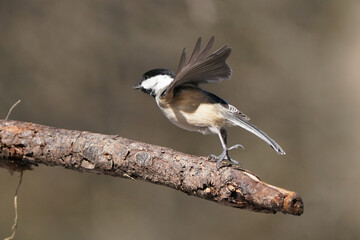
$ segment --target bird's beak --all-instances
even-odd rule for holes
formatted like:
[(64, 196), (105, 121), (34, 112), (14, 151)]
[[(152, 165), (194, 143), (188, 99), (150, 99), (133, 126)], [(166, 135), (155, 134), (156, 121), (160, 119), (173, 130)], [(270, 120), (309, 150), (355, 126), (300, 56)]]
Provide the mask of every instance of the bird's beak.
[(141, 84), (140, 83), (135, 85), (133, 87), (134, 90), (141, 89)]

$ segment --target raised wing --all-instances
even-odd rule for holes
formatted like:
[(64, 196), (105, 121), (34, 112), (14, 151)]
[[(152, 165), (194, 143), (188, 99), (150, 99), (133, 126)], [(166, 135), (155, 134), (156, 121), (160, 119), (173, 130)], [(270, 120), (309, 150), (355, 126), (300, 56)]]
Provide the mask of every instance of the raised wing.
[(172, 82), (162, 96), (168, 99), (171, 99), (174, 93), (174, 89), (179, 86), (184, 85), (198, 85), (204, 83), (216, 83), (226, 79), (230, 78), (232, 72), (230, 66), (226, 62), (231, 52), (231, 48), (226, 45), (209, 55), (210, 51), (215, 39), (213, 35), (208, 42), (201, 51), (201, 38), (200, 36), (195, 45), (194, 49), (188, 61), (186, 61), (186, 49), (184, 49), (181, 56), (180, 61), (174, 81)]

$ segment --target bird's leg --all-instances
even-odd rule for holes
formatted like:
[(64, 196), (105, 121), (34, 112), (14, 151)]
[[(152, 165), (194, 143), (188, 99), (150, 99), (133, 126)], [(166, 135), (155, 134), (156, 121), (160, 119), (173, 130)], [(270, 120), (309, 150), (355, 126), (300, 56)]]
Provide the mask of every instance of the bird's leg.
[(239, 166), (241, 169), (241, 164), (237, 161), (229, 157), (228, 151), (235, 149), (239, 147), (244, 147), (240, 144), (237, 144), (228, 148), (227, 147), (227, 133), (225, 129), (223, 128), (219, 131), (218, 135), (220, 139), (223, 148), (223, 152), (218, 156), (212, 155), (209, 156), (217, 160), (216, 165), (218, 169), (221, 163), (224, 159), (228, 160), (232, 163)]

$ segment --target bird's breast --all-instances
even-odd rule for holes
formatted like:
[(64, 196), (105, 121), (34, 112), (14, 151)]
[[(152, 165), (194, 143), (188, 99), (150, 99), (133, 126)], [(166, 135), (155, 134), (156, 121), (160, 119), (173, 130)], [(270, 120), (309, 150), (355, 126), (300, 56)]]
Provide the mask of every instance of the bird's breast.
[(221, 128), (225, 125), (225, 119), (222, 113), (222, 108), (219, 104), (210, 102), (206, 95), (195, 89), (186, 89), (175, 95), (171, 101), (165, 101), (160, 98), (157, 101), (158, 105), (164, 114), (171, 122), (180, 127), (190, 131), (197, 131), (206, 134), (210, 133), (214, 133), (214, 130)]

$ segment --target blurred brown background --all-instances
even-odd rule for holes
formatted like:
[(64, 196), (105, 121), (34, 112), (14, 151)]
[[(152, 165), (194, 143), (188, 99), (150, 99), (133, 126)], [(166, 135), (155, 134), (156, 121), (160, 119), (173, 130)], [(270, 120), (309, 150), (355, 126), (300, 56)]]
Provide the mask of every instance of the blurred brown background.
[[(192, 197), (171, 189), (144, 182), (74, 172), (63, 169), (41, 166), (25, 173), (19, 197), (19, 226), (16, 239), (254, 239), (358, 239), (360, 235), (359, 145), (360, 98), (359, 94), (360, 78), (360, 5), (358, 1), (285, 0), (233, 1), (198, 0), (176, 1), (159, 0), (155, 1), (89, 0), (33, 1), (0, 0), (0, 118), (5, 117), (10, 106), (18, 99), (23, 100), (11, 114), (11, 119), (38, 123), (61, 128), (84, 130), (108, 134), (115, 134), (197, 155), (220, 153), (221, 149), (217, 136), (205, 136), (180, 129), (173, 125), (163, 116), (150, 96), (132, 90), (131, 86), (139, 81), (144, 71), (160, 67), (176, 70), (182, 48), (187, 47), (190, 51), (199, 35), (206, 41), (212, 34), (216, 36), (215, 48), (229, 43), (233, 50), (229, 62), (233, 69), (232, 80), (204, 88), (223, 97), (251, 117), (253, 122), (277, 141), (288, 152), (285, 157), (276, 155), (263, 141), (239, 128), (232, 128), (229, 134), (229, 144), (242, 143), (246, 149), (233, 151), (232, 156), (241, 162), (245, 168), (255, 172), (265, 181), (300, 193), (305, 203), (305, 213), (300, 217), (280, 214), (268, 215), (233, 209)], [(13, 219), (13, 196), (18, 180), (18, 174), (12, 175), (0, 168), (0, 239), (9, 235)]]

